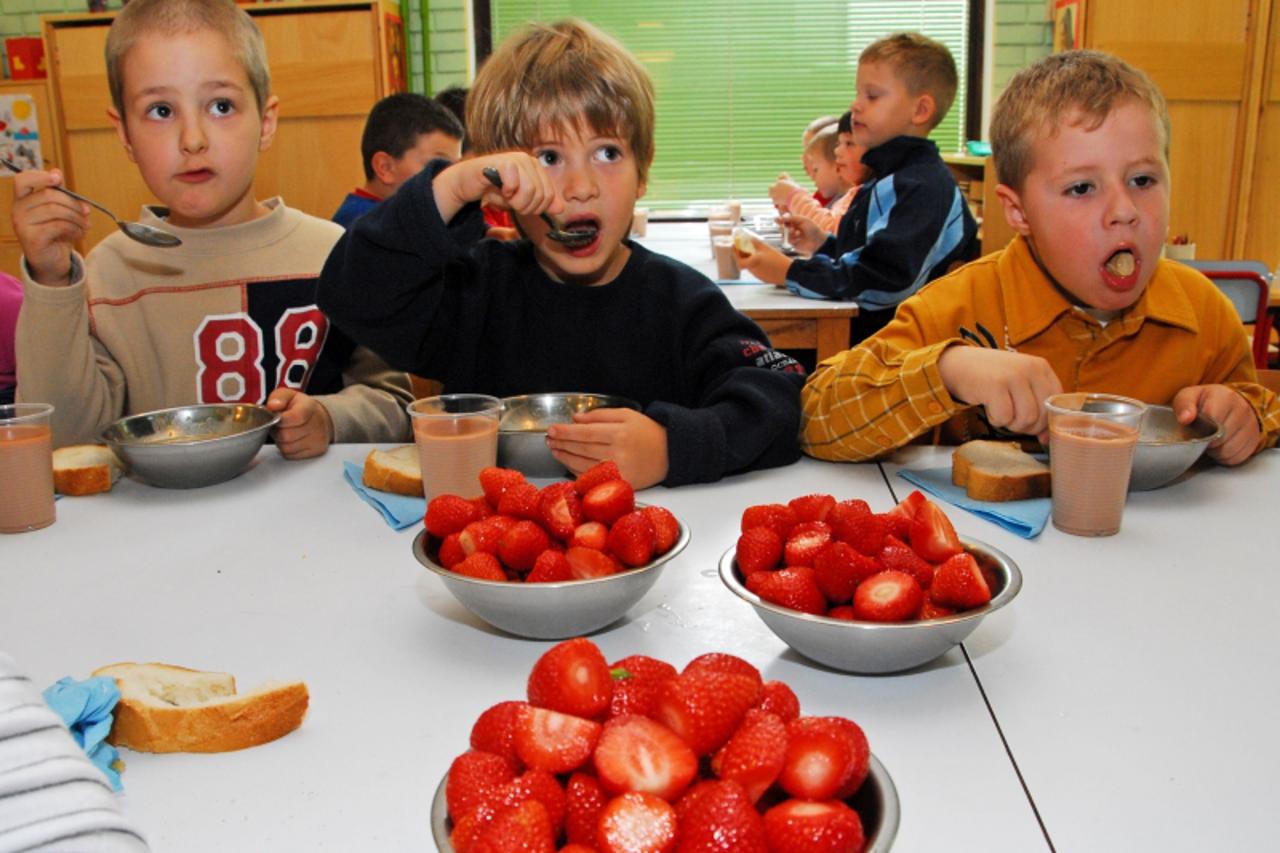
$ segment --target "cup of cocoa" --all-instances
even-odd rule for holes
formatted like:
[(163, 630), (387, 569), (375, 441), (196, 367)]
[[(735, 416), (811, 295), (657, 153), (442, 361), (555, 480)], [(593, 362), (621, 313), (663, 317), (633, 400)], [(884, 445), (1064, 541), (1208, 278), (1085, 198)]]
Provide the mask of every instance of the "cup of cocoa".
[(1045, 402), (1048, 418), (1050, 463), (1052, 483), (1052, 520), (1056, 528), (1073, 535), (1097, 537), (1113, 535), (1119, 531), (1142, 418), (1146, 405), (1137, 400), (1117, 395), (1083, 392), (1069, 392), (1051, 396)]
[(425, 497), (429, 500), (444, 494), (453, 494), (468, 498), (480, 494), (479, 471), (496, 464), (499, 420), (503, 409), (502, 400), (491, 396), (478, 394), (447, 394), (415, 400), (407, 406), (419, 455)]
[(51, 417), (53, 406), (47, 404), (18, 403), (0, 405), (0, 533), (21, 533), (46, 527), (52, 524), (56, 517), (53, 479)]

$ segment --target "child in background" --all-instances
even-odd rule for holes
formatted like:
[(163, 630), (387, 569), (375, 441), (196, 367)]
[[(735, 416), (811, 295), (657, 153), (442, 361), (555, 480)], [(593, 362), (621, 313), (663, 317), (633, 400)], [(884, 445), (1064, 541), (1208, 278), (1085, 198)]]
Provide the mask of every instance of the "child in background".
[[(597, 409), (550, 428), (548, 443), (555, 457), (575, 474), (609, 458), (637, 488), (711, 481), (730, 473), (791, 463), (797, 458), (798, 396), (804, 373), (792, 359), (771, 349), (759, 327), (732, 308), (716, 284), (688, 267), (629, 241), (632, 213), (653, 158), (653, 85), (640, 63), (614, 40), (584, 22), (570, 21), (529, 27), (508, 39), (484, 64), (467, 99), (468, 129), (475, 155), (448, 167), (434, 162), (387, 201), (360, 219), (335, 248), (321, 276), (320, 304), (342, 328), (404, 370), (439, 378), (448, 392), (479, 392), (497, 396), (573, 390), (622, 395), (638, 402), (644, 410)], [(510, 242), (474, 239), (481, 201), (508, 206), (526, 239)], [(550, 240), (542, 212), (583, 241), (573, 245)], [(498, 170), (503, 189), (496, 189), (484, 170)]]
[(403, 441), (411, 435), (405, 404), (411, 397), (408, 380), (332, 327), (314, 303), (317, 274), (342, 228), (286, 207), (278, 198), (259, 203), (252, 192), (257, 153), (269, 147), (276, 128), (278, 99), (271, 95), (262, 35), (247, 14), (229, 0), (132, 0), (113, 21), (107, 39), (107, 73), (114, 106), (109, 113), (122, 145), (163, 207), (144, 207), (142, 221), (181, 237), (182, 246), (155, 249), (113, 232), (82, 259), (72, 246), (87, 233), (89, 208), (53, 188), (63, 183), (61, 172), (29, 171), (15, 176), (14, 227), (23, 250), (24, 304), (18, 323), (18, 399), (54, 404), (54, 446), (95, 441), (103, 428), (123, 415), (195, 403), (260, 402), (283, 416), (272, 435), (281, 452), (292, 459), (320, 455), (332, 441)]
[(470, 150), (470, 144), (465, 134), (465, 103), (468, 91), (464, 86), (450, 86), (438, 92), (434, 97), (435, 102), (446, 108), (457, 120), (458, 124), (464, 131), (462, 139), (462, 152), (464, 156)]
[(0, 405), (14, 403), (16, 375), (15, 331), (23, 294), (21, 281), (6, 273), (0, 272)]
[(458, 160), (462, 153), (463, 128), (455, 116), (444, 106), (419, 94), (397, 93), (384, 98), (374, 105), (367, 118), (361, 141), (361, 151), (366, 182), (347, 196), (333, 217), (333, 221), (347, 228), (355, 218), (395, 192), (403, 183), (423, 168), (431, 159)]
[[(487, 227), (485, 236), (502, 240), (511, 240), (518, 239), (520, 235), (508, 210), (485, 204), (482, 208), (484, 222)], [(465, 129), (465, 107), (468, 89), (453, 85), (436, 94), (436, 100), (450, 110)], [(470, 152), (470, 141), (464, 132), (462, 149), (464, 156)]]
[(778, 181), (770, 190), (770, 195), (782, 217), (781, 224), (788, 229), (790, 243), (803, 254), (813, 254), (829, 235), (837, 232), (840, 220), (849, 208), (858, 190), (869, 174), (869, 170), (860, 160), (866, 149), (852, 139), (851, 113), (845, 112), (838, 121), (834, 157), (835, 166), (848, 189), (827, 208), (820, 206), (803, 188), (791, 181)]
[(958, 87), (954, 61), (944, 45), (918, 34), (903, 32), (872, 43), (860, 55), (857, 76), (857, 96), (851, 108), (853, 140), (868, 149), (862, 160), (876, 177), (862, 186), (834, 239), (828, 239), (812, 258), (793, 260), (761, 242), (752, 256), (739, 256), (739, 263), (763, 281), (786, 285), (793, 293), (812, 298), (857, 300), (860, 311), (852, 323), (854, 340), (860, 340), (887, 324), (898, 304), (955, 263), (969, 259), (977, 248), (977, 227), (964, 198), (928, 134), (946, 115)]
[(1261, 448), (1275, 445), (1280, 431), (1280, 400), (1258, 383), (1247, 336), (1229, 300), (1198, 271), (1161, 257), (1169, 218), (1169, 117), (1163, 96), (1146, 75), (1116, 58), (1089, 50), (1053, 54), (1015, 76), (997, 103), (991, 123), (993, 153), (1005, 215), (1017, 234), (1008, 247), (942, 278), (903, 303), (891, 325), (853, 349), (822, 363), (805, 388), (804, 450), (813, 457), (853, 462), (881, 456), (953, 417), (962, 423), (947, 431), (963, 440), (977, 424), (974, 407), (983, 407), (988, 426), (1045, 440), (1047, 421), (1043, 400), (1062, 390), (1108, 392), (1171, 406), (1182, 424), (1203, 413), (1225, 428), (1207, 452), (1224, 465), (1240, 464)]

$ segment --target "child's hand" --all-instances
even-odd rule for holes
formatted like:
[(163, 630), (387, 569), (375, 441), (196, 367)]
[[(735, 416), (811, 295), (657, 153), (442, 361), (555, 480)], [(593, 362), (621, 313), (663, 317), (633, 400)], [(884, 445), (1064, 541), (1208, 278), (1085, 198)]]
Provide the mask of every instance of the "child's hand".
[(1048, 397), (1062, 391), (1061, 383), (1047, 361), (1041, 357), (1006, 351), (972, 346), (951, 346), (946, 349), (938, 361), (938, 369), (944, 385), (953, 398), (964, 403), (983, 406), (989, 425), (1025, 435), (1036, 435), (1043, 444), (1047, 444), (1047, 413), (1043, 404)]
[(623, 477), (637, 490), (660, 483), (667, 476), (668, 462), (666, 429), (643, 413), (629, 409), (597, 409), (574, 415), (574, 424), (553, 424), (548, 430), (548, 443), (554, 457), (577, 475), (603, 460), (613, 460)]
[(14, 175), (14, 202), (12, 212), (13, 226), (33, 279), (42, 285), (63, 286), (70, 284), (71, 254), (75, 242), (84, 238), (89, 229), (89, 206), (53, 188), (63, 184), (63, 174), (57, 170), (46, 171), (30, 170)]
[(282, 455), (289, 459), (304, 459), (322, 455), (333, 440), (333, 427), (331, 417), (323, 405), (307, 394), (288, 388), (276, 388), (269, 396), (266, 402), (268, 410), (281, 413), (281, 419), (272, 432), (273, 438)]
[(781, 227), (786, 229), (787, 240), (796, 250), (802, 254), (811, 256), (824, 244), (829, 234), (809, 218), (790, 213), (785, 213), (776, 220)]
[[(533, 215), (545, 212), (553, 215), (563, 211), (564, 205), (548, 172), (530, 154), (519, 151), (510, 151), (467, 159), (454, 164), (438, 173), (433, 180), (433, 190), (438, 210), (446, 224), (467, 203), (478, 200), (485, 204), (520, 214)], [(494, 168), (501, 177), (502, 188), (498, 189), (483, 173), (486, 168)]]
[(749, 271), (761, 281), (779, 286), (785, 286), (787, 273), (792, 259), (758, 238), (753, 237), (752, 241), (755, 251), (749, 255), (741, 253), (735, 244), (734, 253), (740, 268)]
[(1243, 396), (1228, 386), (1215, 384), (1186, 387), (1173, 398), (1172, 407), (1179, 424), (1190, 424), (1200, 412), (1222, 426), (1223, 434), (1208, 446), (1208, 454), (1219, 463), (1230, 466), (1241, 464), (1251, 457), (1260, 439), (1260, 430), (1254, 410)]
[(784, 175), (769, 188), (769, 195), (776, 208), (781, 212), (787, 212), (789, 205), (789, 200), (795, 191), (801, 189), (799, 185)]

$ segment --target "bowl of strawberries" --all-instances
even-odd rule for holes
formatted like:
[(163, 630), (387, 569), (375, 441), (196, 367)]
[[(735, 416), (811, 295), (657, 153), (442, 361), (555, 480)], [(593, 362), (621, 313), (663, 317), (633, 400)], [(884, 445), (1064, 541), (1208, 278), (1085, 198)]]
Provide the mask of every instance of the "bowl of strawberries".
[(610, 663), (592, 641), (579, 637), (554, 645), (533, 664), (523, 698), (500, 702), (481, 712), (471, 727), (468, 746), (455, 757), (435, 793), (430, 814), (434, 841), (443, 853), (465, 853), (472, 850), (753, 850), (786, 853), (793, 851), (887, 851), (899, 825), (899, 800), (891, 777), (871, 752), (864, 730), (848, 718), (802, 714), (799, 698), (783, 681), (765, 681), (754, 665), (729, 653), (706, 653), (693, 658), (680, 670), (666, 661), (636, 653)]
[(933, 660), (964, 640), (986, 616), (1011, 602), (1023, 585), (1020, 570), (1008, 556), (984, 543), (958, 536), (944, 512), (917, 490), (887, 512), (875, 514), (864, 500), (837, 500), (831, 495), (807, 495), (783, 504), (756, 505), (743, 512), (739, 541), (723, 555), (719, 567), (720, 580), (735, 594), (750, 604), (767, 627), (796, 651), (814, 661), (841, 671), (870, 674), (908, 670)]
[(514, 469), (493, 467), (482, 470), (476, 498), (442, 494), (428, 503), (423, 529), (415, 538), (412, 551), (421, 564), (440, 578), (464, 608), (490, 625), (517, 636), (538, 639), (559, 639), (593, 632), (620, 619), (656, 582), (664, 566), (685, 548), (691, 538), (687, 527), (665, 508), (636, 503), (633, 489), (612, 462), (602, 462), (570, 481), (558, 481), (539, 488)]

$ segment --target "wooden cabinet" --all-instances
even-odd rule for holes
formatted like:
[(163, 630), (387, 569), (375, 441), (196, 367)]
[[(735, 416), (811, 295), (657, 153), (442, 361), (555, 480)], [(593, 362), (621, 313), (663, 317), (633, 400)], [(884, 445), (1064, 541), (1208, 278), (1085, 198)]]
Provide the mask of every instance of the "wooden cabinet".
[[(58, 135), (55, 129), (46, 79), (0, 80), (0, 96), (28, 96), (34, 107), (45, 168), (64, 166), (60, 154)], [(0, 269), (17, 277), (21, 250), (14, 234), (11, 216), (13, 197), (12, 173), (0, 167)]]
[[(255, 187), (258, 199), (281, 195), (289, 205), (325, 219), (332, 215), (348, 191), (364, 182), (359, 143), (368, 111), (379, 98), (403, 88), (402, 32), (398, 5), (380, 0), (337, 2), (324, 1), (259, 4), (244, 7), (263, 31), (274, 92), (280, 99), (280, 125), (271, 149), (259, 157)], [(135, 218), (142, 204), (154, 202), (134, 165), (128, 159), (106, 114), (111, 105), (103, 57), (106, 37), (113, 14), (49, 16), (42, 20), (57, 127), (70, 186), (99, 201), (123, 217)], [(105, 217), (95, 216), (86, 250), (115, 228)]]
[(968, 202), (972, 213), (979, 224), (979, 236), (981, 243), (981, 254), (985, 255), (1004, 248), (1015, 234), (1005, 218), (1002, 205), (995, 193), (996, 184), (995, 169), (991, 157), (981, 157), (959, 154), (943, 154), (942, 158), (951, 171)]

